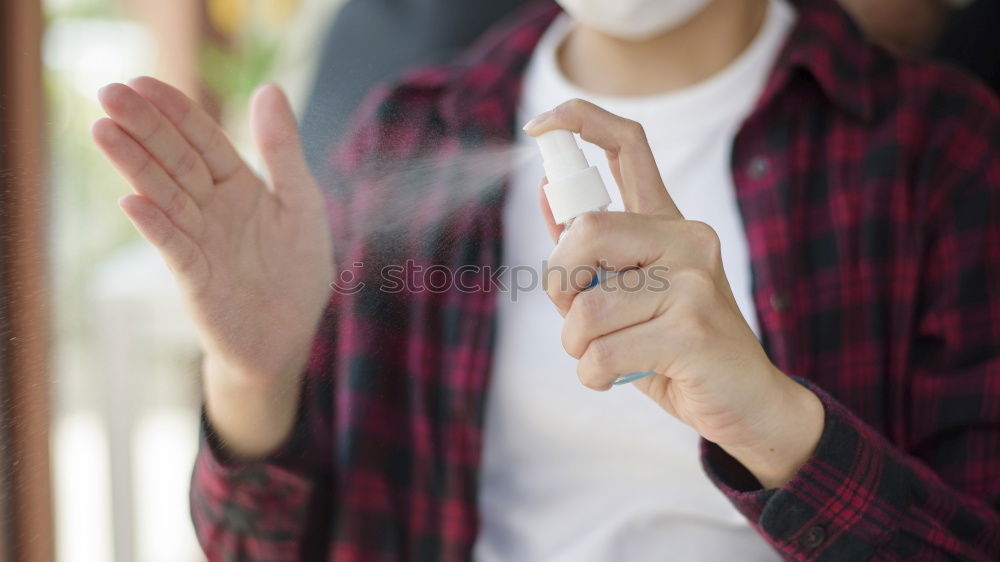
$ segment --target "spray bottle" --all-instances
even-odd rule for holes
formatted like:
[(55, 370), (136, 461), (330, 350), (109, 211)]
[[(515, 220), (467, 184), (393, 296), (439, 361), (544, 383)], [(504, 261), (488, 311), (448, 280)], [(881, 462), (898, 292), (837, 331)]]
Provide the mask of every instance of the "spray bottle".
[[(536, 137), (543, 159), (543, 165), (548, 182), (543, 188), (555, 222), (565, 227), (559, 239), (561, 241), (575, 219), (581, 215), (590, 212), (606, 211), (611, 202), (609, 194), (597, 168), (590, 165), (575, 139), (573, 133), (567, 130), (552, 130)], [(653, 371), (619, 375), (613, 384), (618, 385), (627, 384), (652, 375)], [(598, 284), (601, 278), (596, 274), (588, 290)]]

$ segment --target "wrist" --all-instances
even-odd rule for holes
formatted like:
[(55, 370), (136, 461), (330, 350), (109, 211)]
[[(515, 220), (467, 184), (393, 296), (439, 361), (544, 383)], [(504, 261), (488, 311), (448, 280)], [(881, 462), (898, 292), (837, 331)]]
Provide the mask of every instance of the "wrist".
[(251, 376), (209, 356), (205, 356), (203, 383), (206, 416), (218, 439), (225, 447), (228, 454), (234, 458), (247, 459), (264, 457), (279, 447), (291, 432), (295, 422), (301, 390), (301, 374), (265, 377)]
[(272, 354), (268, 357), (260, 357), (236, 361), (228, 360), (221, 354), (205, 351), (202, 362), (202, 370), (206, 385), (208, 381), (242, 390), (251, 392), (255, 390), (266, 392), (285, 386), (291, 382), (298, 381), (305, 369), (308, 361), (308, 349), (293, 353), (290, 358), (278, 359)]
[(766, 430), (750, 443), (734, 447), (721, 446), (724, 450), (751, 472), (765, 488), (776, 488), (785, 485), (804, 464), (814, 452), (824, 428), (825, 409), (819, 398), (811, 391), (775, 369), (775, 391), (768, 394), (775, 397), (772, 402), (764, 406), (773, 412)]

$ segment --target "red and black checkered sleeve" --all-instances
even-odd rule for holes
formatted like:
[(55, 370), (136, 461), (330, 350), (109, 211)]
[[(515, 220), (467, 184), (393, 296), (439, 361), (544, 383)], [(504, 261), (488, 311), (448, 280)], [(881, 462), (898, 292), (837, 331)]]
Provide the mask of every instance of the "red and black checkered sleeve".
[[(293, 468), (283, 461), (294, 447), (287, 444), (274, 456), (254, 462), (234, 462), (226, 458), (224, 450), (212, 435), (212, 429), (202, 415), (202, 444), (196, 460), (190, 495), (192, 517), (197, 537), (207, 558), (211, 560), (300, 560), (306, 533), (309, 500), (313, 492), (313, 480), (307, 472)], [(306, 432), (298, 428), (294, 432), (300, 436)]]
[(920, 273), (912, 303), (913, 325), (910, 338), (889, 344), (903, 357), (901, 373), (887, 374), (884, 419), (877, 429), (851, 412), (849, 393), (836, 398), (811, 382), (800, 381), (819, 395), (826, 408), (825, 427), (815, 453), (784, 487), (764, 490), (744, 468), (717, 446), (703, 441), (702, 458), (708, 475), (730, 500), (786, 558), (796, 560), (941, 560), (1000, 560), (1000, 251), (1000, 110), (994, 97), (975, 89), (971, 96), (938, 104), (939, 112), (924, 116), (939, 132), (918, 166), (921, 224), (913, 235), (919, 246)]

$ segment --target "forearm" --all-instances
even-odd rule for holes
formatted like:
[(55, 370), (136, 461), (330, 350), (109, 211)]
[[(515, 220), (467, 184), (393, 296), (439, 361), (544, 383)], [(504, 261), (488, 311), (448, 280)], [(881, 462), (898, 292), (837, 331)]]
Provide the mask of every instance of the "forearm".
[(295, 369), (289, 373), (278, 377), (260, 378), (251, 378), (228, 368), (209, 356), (205, 356), (203, 381), (206, 415), (218, 441), (224, 445), (227, 454), (242, 460), (265, 457), (286, 441), (294, 426), (300, 398), (302, 369)]

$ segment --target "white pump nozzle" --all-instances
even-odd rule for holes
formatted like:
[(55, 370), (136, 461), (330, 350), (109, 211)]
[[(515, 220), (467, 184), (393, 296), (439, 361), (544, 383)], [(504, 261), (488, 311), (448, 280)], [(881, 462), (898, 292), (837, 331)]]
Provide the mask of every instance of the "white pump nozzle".
[(610, 197), (597, 169), (589, 164), (571, 132), (566, 130), (554, 130), (539, 135), (536, 139), (540, 149), (548, 182), (544, 189), (550, 207), (556, 223), (563, 224), (585, 213), (605, 209), (611, 202)]

